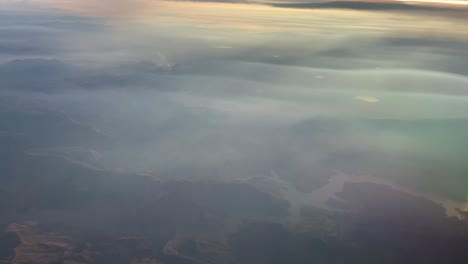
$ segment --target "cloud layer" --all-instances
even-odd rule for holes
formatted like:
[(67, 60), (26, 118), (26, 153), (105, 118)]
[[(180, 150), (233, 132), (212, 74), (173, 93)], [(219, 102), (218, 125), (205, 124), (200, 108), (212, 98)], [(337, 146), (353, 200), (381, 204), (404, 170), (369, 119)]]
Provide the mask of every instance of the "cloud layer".
[[(158, 3), (158, 8), (145, 10), (139, 17), (120, 20), (107, 19), (122, 11), (134, 10), (124, 1), (109, 10), (104, 3), (77, 2), (60, 2), (56, 7), (67, 11), (45, 9), (33, 15), (22, 10), (1, 17), (0, 68), (1, 106), (10, 123), (0, 129), (0, 135), (29, 138), (24, 143), (30, 155), (61, 157), (86, 166), (103, 170), (138, 173), (160, 178), (209, 178), (250, 181), (273, 178), (306, 193), (326, 185), (330, 177), (342, 172), (350, 177), (363, 174), (395, 182), (433, 197), (440, 196), (462, 202), (468, 184), (463, 177), (467, 167), (459, 157), (465, 157), (466, 126), (468, 97), (467, 38), (459, 32), (467, 29), (466, 20), (450, 19), (424, 14), (379, 13), (336, 10), (292, 10), (262, 6), (203, 3)], [(94, 17), (82, 13), (89, 5), (98, 5)], [(100, 14), (101, 9), (111, 13)]]

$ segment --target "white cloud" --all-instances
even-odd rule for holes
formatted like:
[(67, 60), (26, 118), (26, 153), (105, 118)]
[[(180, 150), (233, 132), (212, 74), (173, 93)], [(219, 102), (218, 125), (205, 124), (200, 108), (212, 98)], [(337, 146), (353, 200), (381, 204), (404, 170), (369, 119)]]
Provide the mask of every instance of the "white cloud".
[(377, 98), (372, 96), (356, 96), (355, 99), (358, 100), (368, 103), (376, 103), (380, 102), (380, 99)]

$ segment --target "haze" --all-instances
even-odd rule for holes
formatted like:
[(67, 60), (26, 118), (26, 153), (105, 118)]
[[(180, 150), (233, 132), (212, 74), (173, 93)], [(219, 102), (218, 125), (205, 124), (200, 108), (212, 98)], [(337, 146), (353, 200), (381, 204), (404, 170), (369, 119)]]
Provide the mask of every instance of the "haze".
[(0, 225), (6, 231), (0, 238), (0, 263), (346, 263), (436, 263), (467, 263), (468, 231), (468, 30), (466, 1), (341, 1), (337, 2), (249, 1), (114, 1), (42, 0), (20, 1), (0, 0)]

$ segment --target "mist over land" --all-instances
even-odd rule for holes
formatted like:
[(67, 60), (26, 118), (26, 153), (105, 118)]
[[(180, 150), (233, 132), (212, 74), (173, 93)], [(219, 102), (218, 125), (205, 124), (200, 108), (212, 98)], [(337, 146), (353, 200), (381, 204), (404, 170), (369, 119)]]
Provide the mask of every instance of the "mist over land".
[(464, 5), (367, 2), (285, 3), (134, 1), (0, 1), (0, 228), (0, 263), (396, 263), (466, 263), (468, 242), (467, 205), (468, 183), (468, 12)]

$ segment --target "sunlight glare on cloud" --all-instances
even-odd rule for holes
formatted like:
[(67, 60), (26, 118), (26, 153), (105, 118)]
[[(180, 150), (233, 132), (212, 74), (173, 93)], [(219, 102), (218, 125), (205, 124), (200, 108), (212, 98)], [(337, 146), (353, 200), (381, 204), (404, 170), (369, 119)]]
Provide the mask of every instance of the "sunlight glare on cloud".
[(368, 103), (376, 103), (380, 102), (380, 99), (377, 98), (372, 96), (356, 96), (355, 99), (358, 100)]

